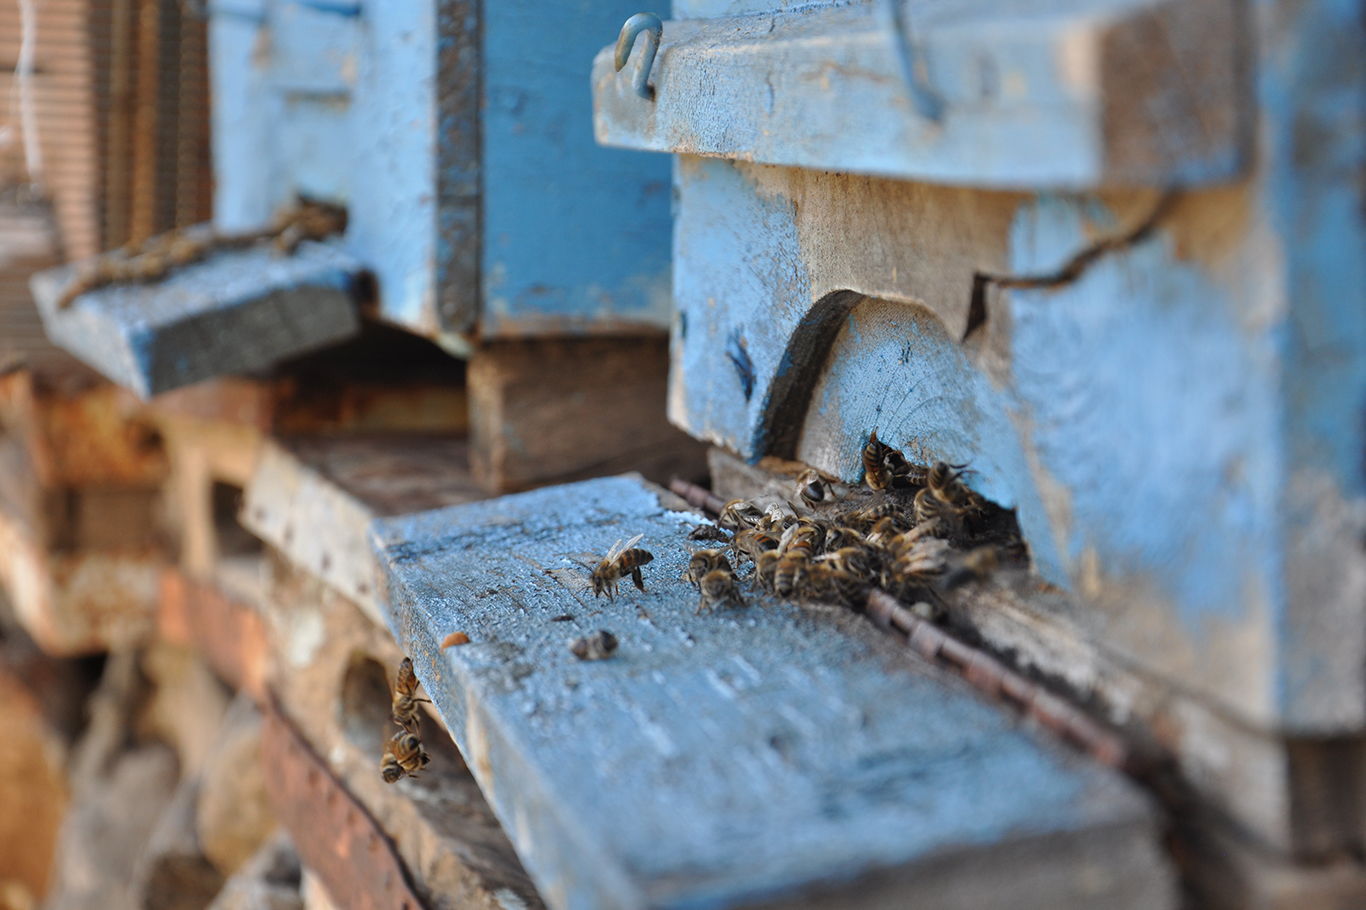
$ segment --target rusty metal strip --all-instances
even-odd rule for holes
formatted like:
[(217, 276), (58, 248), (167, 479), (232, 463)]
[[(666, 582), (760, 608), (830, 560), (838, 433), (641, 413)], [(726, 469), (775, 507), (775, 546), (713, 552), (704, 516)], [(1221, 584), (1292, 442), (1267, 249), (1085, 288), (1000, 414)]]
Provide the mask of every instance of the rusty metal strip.
[(675, 477), (670, 481), (669, 488), (671, 492), (683, 499), (693, 506), (711, 513), (718, 517), (725, 504), (721, 499), (702, 487)]
[(269, 796), (276, 816), (289, 832), (304, 864), (321, 879), (335, 903), (346, 910), (422, 910), (425, 906), (413, 890), (409, 875), (393, 844), (377, 822), (335, 776), (281, 711), (272, 694), (264, 708), (262, 758)]
[(1138, 774), (1144, 765), (1136, 752), (1120, 737), (1080, 710), (1009, 668), (987, 653), (971, 647), (917, 616), (885, 591), (874, 589), (869, 595), (865, 613), (882, 629), (906, 640), (911, 648), (927, 659), (945, 664), (963, 676), (967, 682), (994, 700), (1007, 702), (1021, 712), (1106, 765), (1131, 774)]

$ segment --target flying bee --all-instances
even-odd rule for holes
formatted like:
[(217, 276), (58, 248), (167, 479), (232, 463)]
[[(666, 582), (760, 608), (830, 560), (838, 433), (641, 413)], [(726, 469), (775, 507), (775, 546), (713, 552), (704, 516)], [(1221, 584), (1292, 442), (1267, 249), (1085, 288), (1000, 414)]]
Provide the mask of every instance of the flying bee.
[(592, 572), (591, 579), (595, 597), (607, 593), (612, 600), (618, 591), (617, 584), (620, 579), (629, 575), (637, 588), (641, 591), (645, 590), (641, 571), (641, 567), (651, 562), (654, 556), (644, 549), (634, 548), (643, 537), (642, 533), (623, 543), (620, 539), (611, 548), (606, 556)]
[(384, 780), (389, 783), (394, 783), (405, 775), (414, 775), (431, 760), (423, 749), (419, 738), (413, 733), (401, 731), (393, 736), (385, 745), (381, 763), (381, 773)]
[(738, 563), (739, 557), (743, 555), (748, 557), (757, 564), (760, 554), (777, 549), (780, 542), (778, 538), (772, 535), (753, 528), (742, 528), (735, 535), (732, 541), (732, 547), (736, 554)]
[(775, 549), (762, 552), (755, 561), (755, 577), (761, 588), (773, 592), (775, 585), (775, 572), (781, 558)]
[(699, 587), (701, 597), (697, 611), (699, 614), (704, 609), (710, 610), (720, 604), (729, 603), (743, 607), (746, 603), (741, 596), (733, 571), (726, 568), (712, 570), (702, 577)]
[(728, 559), (720, 550), (701, 550), (694, 553), (690, 559), (688, 569), (687, 578), (695, 587), (699, 587), (703, 577), (712, 571), (723, 570), (733, 574), (733, 570)]
[(613, 634), (605, 630), (600, 630), (589, 635), (571, 640), (568, 644), (569, 651), (580, 660), (591, 661), (608, 659), (618, 647), (618, 641)]
[(391, 718), (407, 732), (416, 734), (419, 730), (418, 703), (430, 703), (427, 699), (416, 697), (414, 693), (418, 684), (418, 680), (413, 670), (412, 660), (405, 656), (399, 666), (393, 696)]
[(721, 528), (711, 524), (705, 524), (695, 527), (688, 535), (688, 539), (695, 541), (711, 540), (720, 541), (730, 541), (731, 535)]
[(796, 492), (800, 499), (809, 506), (813, 506), (826, 500), (831, 495), (827, 485), (816, 470), (808, 469), (799, 476), (796, 483)]
[(734, 531), (744, 527), (754, 528), (763, 519), (764, 515), (753, 503), (742, 499), (735, 499), (725, 504), (718, 518), (719, 527)]

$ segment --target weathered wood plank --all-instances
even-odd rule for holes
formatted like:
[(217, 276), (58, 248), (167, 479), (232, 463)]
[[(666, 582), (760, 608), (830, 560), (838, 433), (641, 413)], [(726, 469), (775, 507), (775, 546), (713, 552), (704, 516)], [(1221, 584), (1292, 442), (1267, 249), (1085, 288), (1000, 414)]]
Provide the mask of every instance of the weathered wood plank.
[(49, 338), (115, 381), (145, 397), (226, 373), (249, 372), (356, 334), (360, 326), (352, 285), (362, 266), (332, 245), (305, 243), (294, 256), (281, 257), (264, 247), (220, 253), (199, 264), (176, 271), (158, 284), (110, 286), (80, 295), (67, 309), (58, 308), (59, 298), (82, 266), (67, 266), (34, 275), (31, 285)]
[(500, 342), (482, 346), (470, 360), (468, 379), (471, 404), (471, 463), (476, 478), (491, 492), (522, 490), (536, 485), (635, 470), (659, 483), (674, 475), (688, 478), (704, 475), (705, 450), (667, 422), (665, 410), (669, 350), (665, 339), (661, 338), (569, 339)]
[[(1175, 900), (1152, 812), (1132, 784), (1040, 738), (847, 612), (768, 602), (729, 612), (696, 616), (697, 595), (681, 577), (688, 555), (683, 538), (697, 517), (665, 510), (653, 487), (621, 476), (376, 522), (372, 535), (386, 575), (393, 628), (547, 901), (554, 907), (734, 906), (739, 905), (866, 906), (913, 889), (918, 907), (958, 906), (968, 892), (977, 906), (1056, 907), (1163, 907)], [(646, 594), (591, 602), (587, 569), (614, 541), (640, 532), (656, 558), (646, 569)], [(611, 630), (622, 643), (613, 659), (585, 665), (569, 654), (565, 640), (601, 627)], [(442, 651), (440, 641), (457, 629), (472, 643)], [(1083, 877), (1098, 887), (1089, 894), (1077, 886)]]
[[(1150, 2), (991, 4), (956, 3), (809, 4), (799, 9), (666, 22), (652, 72), (653, 98), (640, 98), (632, 84), (641, 54), (616, 73), (612, 46), (600, 51), (593, 66), (596, 139), (608, 145), (979, 187), (1087, 188), (1110, 184), (1160, 186), (1226, 181), (1235, 177), (1250, 153), (1241, 120), (1252, 99), (1240, 71), (1237, 4), (1225, 0), (1197, 3)], [(911, 56), (922, 65), (911, 90), (906, 67)]]
[(353, 437), (301, 437), (266, 440), (246, 491), (240, 519), (246, 528), (287, 556), (296, 566), (311, 573), (356, 603), (376, 624), (385, 625), (375, 560), (368, 539), (369, 524), (377, 517), (422, 511), (484, 498), (487, 494), (470, 476), (465, 438), (404, 435), (366, 435)]

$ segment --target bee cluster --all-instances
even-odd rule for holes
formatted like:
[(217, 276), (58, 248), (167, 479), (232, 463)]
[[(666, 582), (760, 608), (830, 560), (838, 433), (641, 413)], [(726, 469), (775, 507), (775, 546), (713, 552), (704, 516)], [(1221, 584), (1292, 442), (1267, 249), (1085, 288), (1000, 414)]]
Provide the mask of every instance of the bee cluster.
[(749, 561), (757, 587), (780, 597), (830, 602), (861, 610), (874, 586), (920, 606), (932, 618), (942, 613), (942, 592), (972, 578), (982, 577), (1004, 562), (1020, 563), (1027, 557), (1012, 514), (983, 499), (963, 481), (967, 466), (939, 462), (927, 467), (911, 464), (901, 451), (879, 440), (874, 430), (862, 454), (866, 489), (843, 488), (810, 469), (798, 477), (794, 493), (804, 507), (772, 505), (765, 510), (743, 499), (726, 503), (715, 526), (703, 525), (689, 535), (692, 540), (723, 541), (724, 547), (696, 551), (689, 562), (688, 578), (700, 592), (699, 611), (724, 604), (743, 605), (738, 570)]
[(399, 666), (393, 694), (391, 718), (401, 729), (386, 742), (381, 760), (381, 774), (386, 783), (394, 783), (406, 775), (414, 775), (431, 760), (421, 744), (418, 704), (428, 700), (417, 697), (415, 693), (418, 682), (410, 659), (405, 656)]

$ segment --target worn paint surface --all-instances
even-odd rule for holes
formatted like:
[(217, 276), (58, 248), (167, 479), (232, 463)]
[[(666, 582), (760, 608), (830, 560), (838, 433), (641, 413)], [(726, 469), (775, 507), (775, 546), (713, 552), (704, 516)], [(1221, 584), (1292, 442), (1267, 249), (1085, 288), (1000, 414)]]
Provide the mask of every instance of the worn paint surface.
[[(1101, 829), (1151, 831), (1143, 802), (1127, 782), (1035, 738), (952, 679), (898, 649), (859, 617), (774, 602), (698, 616), (695, 591), (680, 577), (690, 553), (683, 540), (695, 517), (663, 509), (655, 492), (635, 479), (608, 478), (375, 523), (372, 533), (388, 583), (392, 626), (548, 903), (556, 907), (726, 906), (822, 882), (832, 889), (875, 867), (905, 870), (909, 887), (933, 865), (932, 854), (980, 858), (983, 887), (1029, 893), (1058, 869), (1070, 869), (1079, 845)], [(640, 533), (656, 559), (645, 568), (646, 594), (625, 591), (615, 602), (592, 599), (587, 570), (615, 540)], [(1145, 833), (1103, 901), (1109, 906), (1162, 906), (1171, 898), (1165, 872)], [(566, 649), (567, 638), (607, 627), (622, 641), (614, 658), (581, 664)], [(1048, 859), (1026, 870), (989, 860), (996, 848), (1052, 837)], [(466, 632), (472, 643), (442, 652), (438, 644), (452, 629)]]
[(280, 257), (263, 244), (248, 250), (223, 252), (150, 285), (112, 285), (78, 296), (67, 309), (58, 309), (57, 300), (80, 266), (66, 266), (36, 274), (30, 281), (48, 337), (114, 381), (144, 397), (223, 374), (256, 370), (356, 334), (361, 329), (352, 287), (360, 265), (335, 245), (305, 242), (293, 256)]
[[(898, 14), (914, 31), (904, 37), (883, 3), (816, 4), (737, 16), (734, 3), (688, 8), (688, 18), (666, 24), (653, 72), (654, 98), (640, 98), (631, 86), (634, 64), (616, 73), (611, 46), (600, 51), (592, 68), (597, 139), (607, 145), (986, 187), (1084, 188), (1107, 184), (1171, 185), (1226, 180), (1238, 173), (1246, 158), (1247, 135), (1242, 124), (1249, 94), (1237, 58), (1238, 13), (1234, 2), (1171, 4), (1143, 2), (915, 5)], [(899, 49), (908, 41), (925, 72), (916, 90), (943, 113), (932, 120), (909, 87)]]
[(346, 246), (377, 277), (382, 318), (462, 350), (470, 333), (499, 337), (658, 330), (667, 326), (669, 310), (669, 176), (664, 159), (598, 148), (592, 139), (590, 101), (582, 86), (593, 53), (635, 8), (585, 3), (483, 4), (453, 0), (366, 4), (316, 4), (285, 0), (216, 0), (211, 22), (217, 224), (230, 230), (258, 226), (298, 192), (349, 206)]
[[(994, 274), (1045, 275), (1154, 204), (1155, 194), (1099, 197), (966, 193), (977, 201), (938, 221), (927, 202), (901, 204), (920, 219), (902, 223), (870, 200), (908, 192), (900, 184), (685, 157), (679, 160), (675, 258), (676, 317), (670, 417), (686, 430), (747, 456), (798, 456), (853, 481), (859, 474), (858, 450), (871, 428), (921, 458), (972, 462), (974, 487), (1017, 512), (1041, 576), (1078, 594), (1097, 612), (1093, 633), (1121, 655), (1210, 697), (1260, 728), (1342, 733), (1366, 724), (1366, 565), (1358, 544), (1366, 517), (1361, 464), (1366, 386), (1366, 313), (1362, 219), (1349, 162), (1361, 163), (1359, 132), (1337, 127), (1347, 113), (1321, 113), (1344, 145), (1307, 179), (1298, 158), (1269, 157), (1268, 173), (1232, 188), (1187, 193), (1154, 234), (1092, 262), (1076, 279), (1050, 289), (989, 290), (986, 327), (963, 344), (974, 270)], [(957, 268), (883, 255), (882, 250), (922, 251), (947, 237), (960, 253)], [(1313, 188), (1293, 228), (1283, 222), (1280, 181)], [(1366, 110), (1358, 89), (1342, 90), (1340, 104)], [(842, 183), (844, 193), (815, 193), (821, 181)]]
[(620, 329), (664, 329), (669, 323), (670, 166), (664, 158), (599, 148), (593, 140), (591, 98), (583, 87), (594, 53), (638, 7), (627, 2), (591, 3), (540, 0), (517, 3), (486, 3), (483, 12), (483, 313), (481, 331), (486, 337), (593, 331), (596, 326)]

